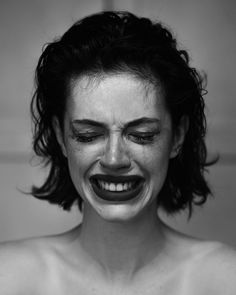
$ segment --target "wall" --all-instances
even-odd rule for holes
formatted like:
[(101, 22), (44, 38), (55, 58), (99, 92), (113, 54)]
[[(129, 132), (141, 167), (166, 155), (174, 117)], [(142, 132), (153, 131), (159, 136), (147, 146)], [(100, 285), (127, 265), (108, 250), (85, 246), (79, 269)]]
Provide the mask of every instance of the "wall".
[(235, 60), (236, 44), (235, 36), (236, 22), (235, 18), (236, 6), (235, 1), (208, 0), (204, 1), (184, 0), (175, 1), (171, 0), (127, 0), (117, 1), (39, 0), (31, 1), (23, 0), (19, 1), (5, 0), (0, 2), (0, 34), (1, 38), (0, 49), (0, 185), (1, 189), (0, 206), (0, 241), (5, 240), (60, 232), (70, 228), (79, 222), (81, 218), (75, 208), (69, 213), (64, 212), (60, 209), (22, 194), (19, 190), (27, 190), (32, 182), (37, 183), (42, 181), (44, 172), (29, 163), (32, 156), (30, 146), (31, 142), (30, 129), (29, 104), (33, 89), (33, 79), (34, 69), (43, 45), (62, 33), (76, 20), (83, 16), (100, 10), (105, 7), (123, 10), (130, 10), (138, 14), (160, 20), (170, 26), (174, 31), (184, 47), (190, 51), (192, 59), (192, 65), (206, 71), (208, 75), (208, 94), (206, 99), (209, 130), (207, 141), (211, 153), (220, 153), (221, 159), (218, 164), (210, 168), (208, 177), (214, 192), (214, 196), (204, 208), (196, 210), (192, 220), (187, 223), (185, 214), (174, 217), (162, 217), (171, 225), (184, 232), (204, 238), (220, 240), (224, 242), (236, 245), (235, 226), (236, 222), (235, 205), (236, 146), (235, 113), (236, 107), (235, 98), (236, 90)]

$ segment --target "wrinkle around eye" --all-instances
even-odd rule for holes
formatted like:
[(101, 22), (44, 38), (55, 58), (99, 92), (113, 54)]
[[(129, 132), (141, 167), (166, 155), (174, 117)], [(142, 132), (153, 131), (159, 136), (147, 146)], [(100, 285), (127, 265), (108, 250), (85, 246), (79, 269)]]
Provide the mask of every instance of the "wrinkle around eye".
[(102, 137), (104, 137), (104, 134), (103, 134), (96, 132), (76, 132), (71, 134), (71, 138), (78, 142), (83, 143), (89, 143), (94, 141)]
[(153, 143), (157, 134), (156, 132), (133, 132), (128, 134), (128, 138), (129, 138), (134, 142), (138, 144), (143, 144), (141, 145), (149, 144)]

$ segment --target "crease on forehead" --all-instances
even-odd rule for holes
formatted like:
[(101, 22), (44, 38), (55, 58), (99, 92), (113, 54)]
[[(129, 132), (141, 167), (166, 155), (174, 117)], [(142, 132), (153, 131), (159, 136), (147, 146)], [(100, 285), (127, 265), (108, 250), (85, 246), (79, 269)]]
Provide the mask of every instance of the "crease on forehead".
[(161, 102), (165, 104), (164, 97), (164, 91), (160, 81), (158, 81), (154, 82), (154, 79), (150, 79), (150, 80), (139, 77), (137, 74), (123, 72), (120, 72), (116, 73), (106, 73), (88, 74), (84, 75), (81, 77), (73, 77), (70, 82), (70, 85), (71, 89), (70, 94), (73, 96), (77, 94), (75, 93), (79, 90), (89, 94), (89, 92), (91, 92), (100, 85), (101, 82), (107, 79), (111, 78), (128, 77), (132, 78), (132, 79), (140, 82), (140, 90), (144, 92), (144, 96), (143, 96), (147, 103), (151, 101), (148, 101), (148, 100), (150, 92), (154, 92), (155, 93), (155, 97), (158, 98), (163, 97), (162, 101), (158, 101), (158, 99), (156, 99), (156, 103), (158, 106)]
[[(71, 82), (71, 96), (72, 100), (79, 94), (85, 97), (91, 93), (96, 90), (100, 83), (108, 79), (114, 79), (115, 83), (117, 83), (118, 87), (120, 82), (119, 78), (122, 78), (122, 81), (127, 82), (129, 77), (131, 82), (133, 81), (135, 86), (137, 85), (137, 95), (142, 91), (144, 95), (142, 95), (144, 103), (141, 108), (139, 114), (132, 119), (137, 119), (143, 117), (149, 117), (150, 113), (146, 114), (146, 106), (149, 113), (150, 107), (154, 109), (156, 106), (157, 113), (151, 116), (153, 117), (157, 116), (163, 123), (165, 120), (163, 116), (166, 112), (162, 112), (163, 108), (166, 109), (165, 103), (164, 92), (161, 82), (157, 81), (156, 86), (150, 81), (148, 81), (134, 75), (127, 73), (121, 72), (123, 73), (114, 73), (102, 75), (85, 75), (77, 78), (75, 77)], [(122, 129), (125, 123), (122, 118), (118, 116), (117, 112), (111, 108), (109, 115), (109, 119), (113, 130), (118, 130)], [(99, 117), (102, 112), (95, 113), (91, 109), (87, 108), (85, 113), (80, 113), (79, 119), (91, 119), (100, 121), (102, 117)], [(69, 108), (72, 110), (75, 110), (73, 101)], [(111, 95), (113, 91), (111, 87)], [(90, 105), (88, 102), (88, 108)], [(99, 107), (102, 107), (101, 103)], [(132, 84), (131, 85), (131, 91), (132, 89)], [(84, 102), (87, 100), (85, 98)], [(152, 99), (155, 97), (155, 100)], [(135, 101), (135, 95), (134, 98)]]

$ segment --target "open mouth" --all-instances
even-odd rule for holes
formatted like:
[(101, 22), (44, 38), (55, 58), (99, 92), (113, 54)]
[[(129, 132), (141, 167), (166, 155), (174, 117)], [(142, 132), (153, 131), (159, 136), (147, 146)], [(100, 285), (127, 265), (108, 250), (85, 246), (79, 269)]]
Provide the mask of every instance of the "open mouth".
[(90, 179), (93, 189), (97, 196), (105, 200), (110, 201), (126, 201), (136, 197), (142, 189), (143, 184), (144, 180), (142, 177), (134, 175), (130, 176), (115, 176), (99, 174), (95, 174)]

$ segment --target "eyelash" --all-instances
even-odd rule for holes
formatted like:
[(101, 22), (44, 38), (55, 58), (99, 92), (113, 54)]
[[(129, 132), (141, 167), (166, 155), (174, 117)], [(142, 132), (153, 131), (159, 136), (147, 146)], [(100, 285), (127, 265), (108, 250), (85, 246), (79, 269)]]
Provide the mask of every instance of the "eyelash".
[(137, 133), (129, 134), (129, 137), (136, 139), (133, 141), (135, 142), (142, 145), (148, 144), (153, 142), (154, 140), (155, 133), (148, 133), (144, 132), (146, 133)]
[[(152, 132), (151, 133), (147, 132), (143, 132), (145, 133), (134, 133), (128, 134), (128, 136), (127, 137), (132, 139), (135, 143), (142, 145), (148, 144), (153, 142), (154, 140), (154, 136), (157, 134)], [(88, 143), (92, 142), (102, 136), (103, 136), (102, 134), (90, 133), (84, 133), (79, 134), (75, 134), (71, 137), (74, 139), (78, 142), (84, 143)]]
[(86, 133), (82, 134), (82, 133), (80, 134), (76, 134), (72, 136), (72, 138), (79, 142), (85, 143), (94, 141), (96, 139), (101, 136), (100, 134), (92, 133)]

